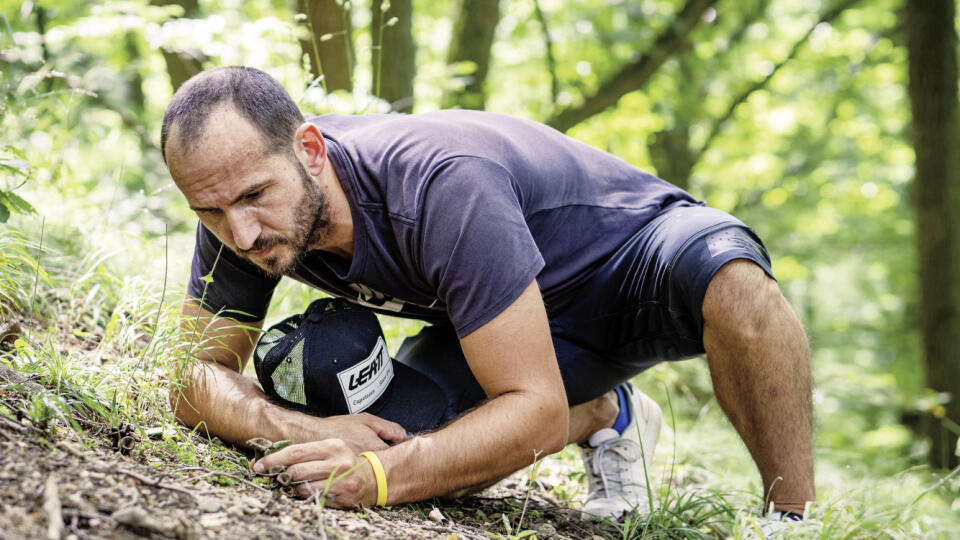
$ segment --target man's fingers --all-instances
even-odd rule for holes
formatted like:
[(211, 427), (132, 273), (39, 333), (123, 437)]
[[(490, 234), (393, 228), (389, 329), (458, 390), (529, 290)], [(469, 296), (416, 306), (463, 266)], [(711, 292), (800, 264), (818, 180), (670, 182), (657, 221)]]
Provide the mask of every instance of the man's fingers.
[(291, 475), (293, 482), (315, 482), (319, 481), (323, 483), (331, 476), (338, 482), (350, 477), (352, 473), (351, 468), (356, 464), (352, 458), (348, 455), (340, 455), (321, 461), (312, 461), (296, 463), (288, 467), (286, 471)]
[(321, 441), (290, 445), (278, 451), (265, 456), (253, 464), (253, 471), (260, 473), (265, 472), (275, 465), (281, 465), (289, 467), (297, 463), (325, 460), (338, 453), (351, 452), (348, 446), (344, 441), (337, 439), (330, 439)]
[(376, 432), (378, 436), (382, 439), (396, 444), (407, 440), (409, 437), (404, 427), (399, 424), (372, 415), (366, 414), (365, 419), (368, 426)]
[(348, 443), (340, 439), (329, 439), (321, 441), (292, 445), (264, 457), (252, 465), (256, 473), (261, 473), (277, 466), (285, 466), (284, 475), (289, 476), (290, 484), (284, 481), (284, 485), (291, 485), (298, 496), (307, 497), (314, 495), (318, 491), (325, 492), (327, 502), (338, 507), (346, 507), (368, 500), (371, 505), (376, 499), (377, 483), (371, 466), (364, 467), (367, 461), (356, 455)]
[[(362, 502), (364, 481), (362, 472), (358, 469), (348, 468), (344, 471), (332, 472), (333, 481), (328, 478), (310, 481), (302, 481), (294, 485), (294, 491), (297, 496), (305, 498), (316, 497), (323, 500), (327, 506), (342, 508), (352, 507)], [(344, 473), (352, 469), (352, 473), (344, 474)]]

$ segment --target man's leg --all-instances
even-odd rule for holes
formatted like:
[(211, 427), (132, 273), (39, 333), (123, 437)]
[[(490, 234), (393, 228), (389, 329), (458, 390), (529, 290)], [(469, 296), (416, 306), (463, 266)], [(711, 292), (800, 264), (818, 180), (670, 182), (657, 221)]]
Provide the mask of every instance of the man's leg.
[(569, 413), (569, 429), (568, 444), (586, 442), (592, 434), (602, 429), (613, 427), (620, 410), (617, 396), (615, 391), (612, 390), (588, 402), (577, 405), (571, 407)]
[(766, 495), (778, 511), (788, 511), (802, 515), (806, 502), (815, 499), (812, 441), (812, 383), (809, 348), (803, 328), (773, 279), (769, 278), (761, 268), (752, 262), (739, 259), (728, 263), (717, 272), (707, 288), (702, 310), (704, 321), (703, 341), (717, 400), (744, 441), (760, 471)]
[[(609, 365), (606, 360), (563, 340), (555, 339), (554, 344), (568, 393), (575, 405), (570, 408), (568, 443), (583, 443), (596, 431), (613, 426), (620, 411), (617, 395), (611, 388), (630, 378), (637, 370)], [(452, 328), (440, 326), (430, 326), (423, 329), (418, 335), (406, 338), (396, 356), (397, 360), (417, 370), (438, 384), (444, 392), (450, 407), (445, 419), (450, 420), (481, 403), (486, 397), (470, 371)]]

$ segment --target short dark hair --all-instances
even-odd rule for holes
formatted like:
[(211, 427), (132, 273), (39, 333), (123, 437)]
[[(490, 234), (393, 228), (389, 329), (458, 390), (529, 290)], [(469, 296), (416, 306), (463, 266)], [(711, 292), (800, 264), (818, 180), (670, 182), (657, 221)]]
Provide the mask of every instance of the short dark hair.
[(173, 126), (179, 126), (178, 138), (182, 148), (187, 148), (198, 140), (212, 111), (221, 104), (232, 104), (235, 110), (255, 127), (261, 135), (268, 152), (275, 153), (289, 150), (295, 132), (304, 120), (303, 114), (282, 85), (265, 72), (252, 68), (239, 66), (217, 68), (201, 72), (186, 82), (175, 94), (164, 114), (161, 131), (161, 151), (166, 162), (165, 150)]

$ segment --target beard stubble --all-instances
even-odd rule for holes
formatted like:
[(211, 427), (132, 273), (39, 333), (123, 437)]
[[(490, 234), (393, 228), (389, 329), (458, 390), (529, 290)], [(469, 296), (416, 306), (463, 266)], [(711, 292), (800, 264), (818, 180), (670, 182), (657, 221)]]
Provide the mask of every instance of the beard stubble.
[[(256, 265), (266, 274), (271, 277), (278, 277), (289, 274), (302, 262), (311, 245), (321, 244), (329, 232), (330, 218), (329, 205), (319, 188), (296, 157), (291, 157), (299, 173), (303, 190), (300, 200), (294, 206), (293, 238), (289, 238), (281, 235), (260, 236), (248, 250), (238, 251), (240, 256)], [(278, 256), (272, 256), (258, 260), (251, 258), (248, 253), (276, 246), (290, 246), (294, 255), (285, 261)]]

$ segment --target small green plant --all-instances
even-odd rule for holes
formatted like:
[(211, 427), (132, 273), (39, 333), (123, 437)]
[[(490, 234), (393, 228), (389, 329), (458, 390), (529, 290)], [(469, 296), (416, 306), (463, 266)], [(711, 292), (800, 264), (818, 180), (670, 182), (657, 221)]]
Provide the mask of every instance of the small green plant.
[(37, 213), (33, 206), (15, 193), (16, 189), (20, 188), (30, 176), (30, 167), (22, 150), (10, 145), (3, 145), (0, 149), (0, 173), (7, 177), (22, 178), (19, 184), (10, 188), (9, 179), (6, 188), (0, 188), (0, 223), (6, 223), (12, 214), (28, 215)]
[(518, 540), (536, 534), (534, 530), (524, 530), (522, 526), (527, 510), (532, 490), (540, 485), (537, 479), (541, 467), (544, 462), (539, 457), (540, 452), (534, 452), (534, 464), (526, 469), (526, 490), (523, 503), (520, 514), (515, 527), (511, 525), (507, 512), (501, 513), (501, 518), (506, 534), (502, 535), (496, 533), (486, 532), (484, 534), (489, 537), (499, 540)]

